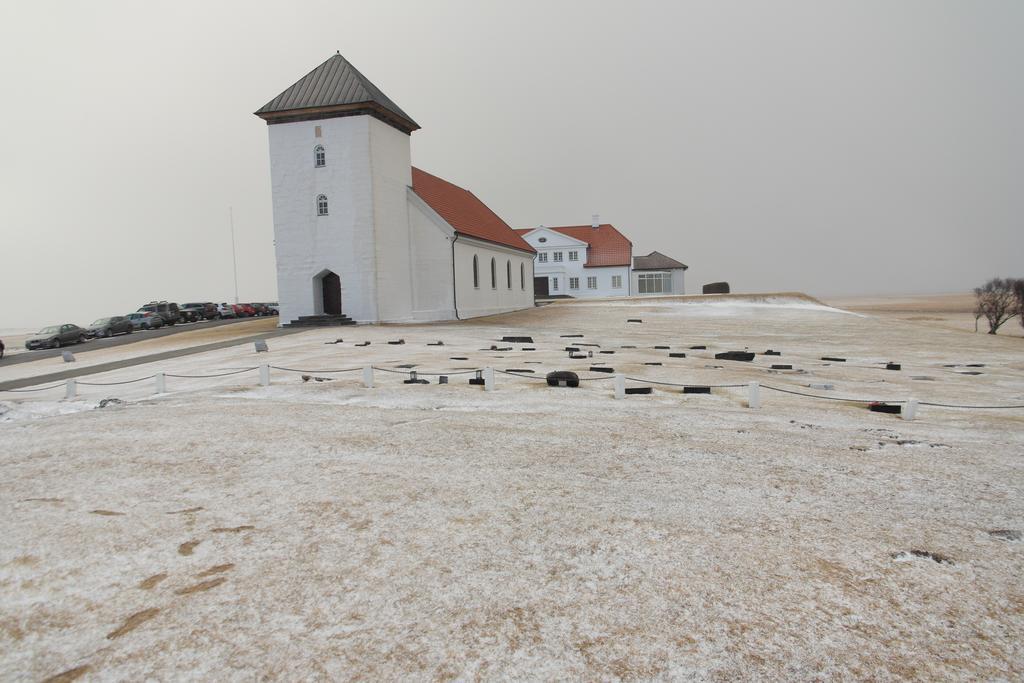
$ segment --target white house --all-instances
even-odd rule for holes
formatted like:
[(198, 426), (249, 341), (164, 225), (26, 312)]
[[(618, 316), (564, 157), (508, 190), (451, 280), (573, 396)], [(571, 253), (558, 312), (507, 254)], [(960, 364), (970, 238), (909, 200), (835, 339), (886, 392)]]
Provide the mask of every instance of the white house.
[(406, 113), (337, 53), (255, 112), (268, 123), (280, 318), (285, 324), (361, 322), (400, 322), (442, 320), (480, 316), (533, 306), (533, 249), (512, 228), (468, 191), (411, 166), (410, 135), (420, 127)]
[(688, 266), (657, 251), (653, 251), (648, 256), (637, 256), (633, 258), (633, 292), (638, 295), (652, 295), (685, 294), (684, 276)]
[(631, 294), (630, 269), (633, 244), (612, 225), (600, 223), (595, 215), (591, 225), (529, 228), (515, 230), (536, 250), (535, 271), (535, 290), (538, 296), (602, 297), (625, 296)]

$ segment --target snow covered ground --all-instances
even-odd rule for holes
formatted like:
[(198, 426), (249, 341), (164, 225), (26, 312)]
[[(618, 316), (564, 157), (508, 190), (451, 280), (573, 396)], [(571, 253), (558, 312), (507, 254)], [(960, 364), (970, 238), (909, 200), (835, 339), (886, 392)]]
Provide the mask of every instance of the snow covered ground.
[[(167, 394), (153, 396), (154, 380), (116, 386), (79, 386), (79, 399), (62, 401), (63, 388), (0, 397), (0, 678), (33, 680), (67, 672), (97, 679), (522, 678), (636, 679), (1018, 678), (1024, 675), (1024, 591), (1019, 580), (1024, 551), (1024, 412), (923, 407), (913, 423), (842, 401), (816, 400), (762, 389), (763, 408), (749, 409), (744, 388), (685, 395), (660, 384), (653, 395), (614, 400), (610, 376), (588, 370), (599, 362), (633, 378), (688, 384), (762, 384), (819, 395), (993, 405), (1024, 404), (1022, 341), (856, 316), (799, 299), (707, 304), (630, 300), (590, 305), (570, 303), (464, 323), (322, 329), (270, 340), (270, 353), (258, 354), (248, 345), (80, 378), (91, 382), (120, 382), (154, 374), (213, 375), (269, 363), (334, 380), (302, 382), (302, 372), (273, 371), (271, 387), (259, 387), (257, 371), (206, 379), (167, 378)], [(376, 371), (374, 390), (361, 387), (361, 372), (327, 373), (367, 365), (393, 369), (409, 363), (428, 373), (482, 368), (580, 371), (581, 389), (553, 389), (536, 380), (498, 374), (496, 390), (487, 394), (454, 373), (448, 385), (403, 385), (405, 375)], [(747, 363), (714, 360), (716, 351), (782, 351)], [(568, 360), (565, 345), (595, 352), (592, 359)], [(503, 344), (503, 335), (532, 335), (534, 344)], [(771, 371), (772, 363), (792, 363), (794, 371)], [(126, 401), (98, 409), (101, 398)]]

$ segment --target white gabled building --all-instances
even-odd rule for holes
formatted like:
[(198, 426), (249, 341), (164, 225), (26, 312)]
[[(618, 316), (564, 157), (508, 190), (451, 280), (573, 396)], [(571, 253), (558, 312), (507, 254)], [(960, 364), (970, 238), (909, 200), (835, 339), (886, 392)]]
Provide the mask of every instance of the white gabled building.
[(512, 228), (468, 191), (411, 166), (410, 135), (420, 126), (338, 53), (292, 85), (255, 113), (268, 124), (280, 319), (285, 323), (400, 322), (444, 320), (494, 314), (533, 306), (533, 249)]
[(630, 267), (632, 256), (632, 243), (612, 225), (600, 223), (595, 215), (591, 225), (529, 228), (516, 230), (537, 252), (535, 262), (535, 291), (538, 296), (567, 296), (579, 298), (592, 297), (626, 296), (631, 293)]
[(685, 294), (684, 276), (688, 266), (657, 251), (653, 251), (646, 256), (636, 256), (633, 260), (633, 292), (637, 295), (681, 295)]

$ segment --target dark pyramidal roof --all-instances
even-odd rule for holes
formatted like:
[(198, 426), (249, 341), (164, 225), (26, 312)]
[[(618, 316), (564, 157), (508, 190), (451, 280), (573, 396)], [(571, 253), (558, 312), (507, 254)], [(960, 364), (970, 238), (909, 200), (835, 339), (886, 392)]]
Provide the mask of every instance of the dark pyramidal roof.
[(420, 128), (394, 101), (389, 98), (340, 54), (336, 53), (254, 113), (271, 124), (358, 114), (370, 114), (407, 133)]
[(636, 256), (633, 260), (633, 270), (663, 270), (680, 268), (686, 270), (688, 266), (657, 251), (652, 251), (648, 256)]

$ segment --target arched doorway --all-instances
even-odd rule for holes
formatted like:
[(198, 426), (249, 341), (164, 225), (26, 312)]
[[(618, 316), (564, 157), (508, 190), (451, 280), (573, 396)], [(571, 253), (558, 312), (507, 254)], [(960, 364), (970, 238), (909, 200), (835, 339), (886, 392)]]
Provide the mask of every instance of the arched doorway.
[(314, 279), (314, 293), (317, 312), (328, 315), (340, 315), (342, 311), (342, 302), (340, 277), (332, 271), (326, 270), (318, 274)]

